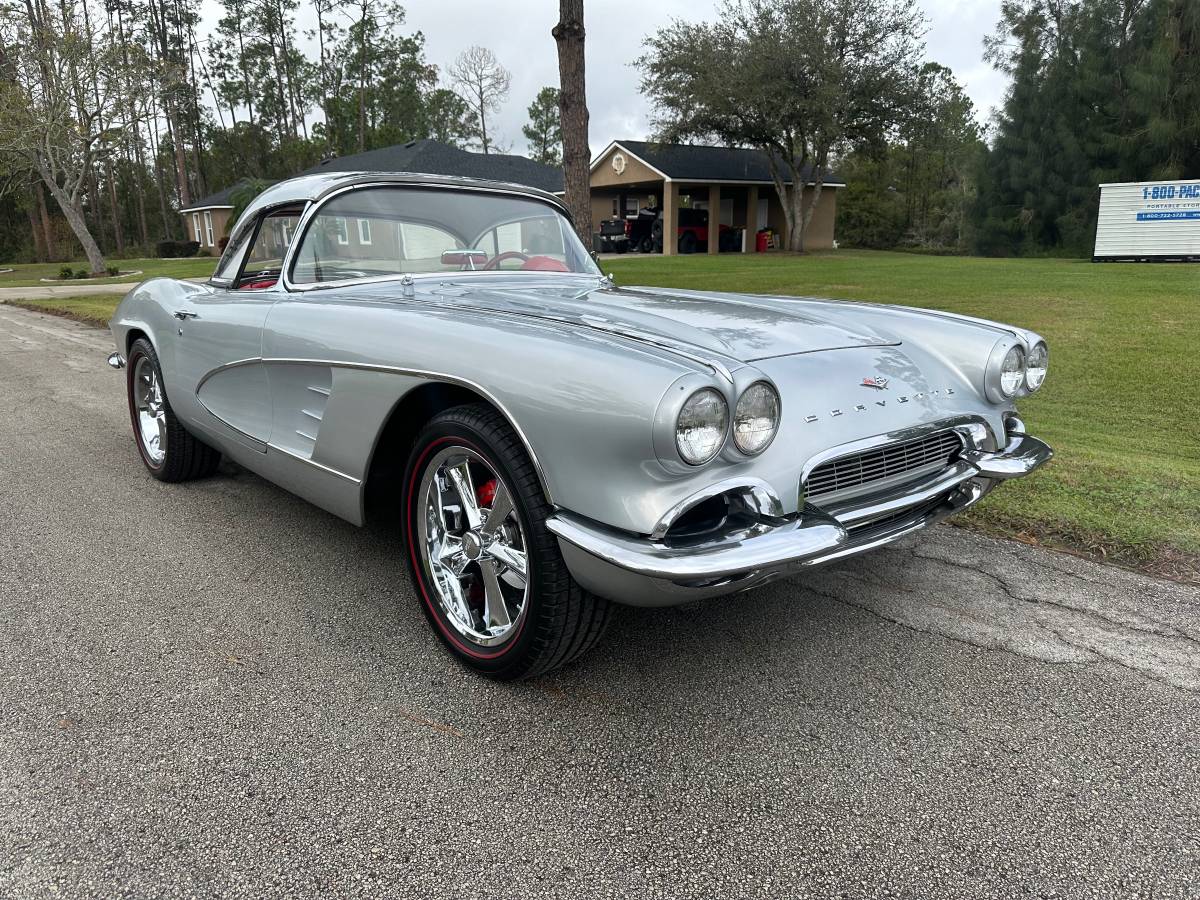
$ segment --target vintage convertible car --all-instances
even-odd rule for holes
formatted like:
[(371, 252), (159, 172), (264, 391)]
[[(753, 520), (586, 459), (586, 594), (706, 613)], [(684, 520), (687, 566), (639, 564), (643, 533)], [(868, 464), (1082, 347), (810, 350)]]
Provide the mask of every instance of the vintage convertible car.
[(153, 477), (174, 482), (214, 473), (221, 454), (354, 524), (390, 511), (399, 516), (415, 593), (441, 641), (464, 662), (496, 678), (517, 678), (550, 670), (593, 646), (608, 621), (611, 603), (664, 606), (726, 595), (885, 544), (974, 504), (1000, 481), (1029, 473), (1051, 457), (1048, 446), (1027, 434), (1013, 401), (1041, 387), (1047, 372), (1047, 344), (1029, 331), (961, 316), (878, 304), (613, 286), (579, 242), (558, 198), (521, 186), (418, 175), (357, 174), (308, 175), (269, 188), (239, 219), (213, 276), (204, 284), (152, 278), (125, 296), (110, 325), (117, 349), (108, 362), (127, 371), (128, 405), (138, 451)]

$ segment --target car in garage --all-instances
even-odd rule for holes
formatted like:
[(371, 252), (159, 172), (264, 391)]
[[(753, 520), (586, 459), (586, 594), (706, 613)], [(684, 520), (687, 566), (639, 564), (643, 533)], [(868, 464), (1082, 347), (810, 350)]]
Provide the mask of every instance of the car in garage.
[(152, 477), (171, 483), (213, 474), (222, 455), (358, 526), (380, 511), (400, 513), (400, 543), (417, 599), (437, 636), (457, 659), (488, 676), (509, 680), (546, 672), (577, 657), (600, 640), (614, 604), (673, 605), (733, 594), (886, 544), (970, 507), (1007, 479), (1027, 475), (1051, 458), (1050, 448), (1027, 432), (1014, 404), (1043, 385), (1049, 364), (1046, 342), (1026, 329), (929, 310), (813, 299), (616, 286), (598, 270), (556, 196), (519, 185), (409, 174), (325, 173), (279, 183), (257, 196), (240, 218), (212, 277), (204, 284), (156, 277), (128, 292), (113, 316), (111, 365), (126, 372), (127, 403), (136, 449)]

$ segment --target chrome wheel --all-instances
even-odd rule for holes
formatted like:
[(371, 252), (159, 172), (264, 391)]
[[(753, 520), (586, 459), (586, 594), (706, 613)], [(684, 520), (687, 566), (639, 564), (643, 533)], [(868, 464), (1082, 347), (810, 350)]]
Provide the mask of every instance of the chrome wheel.
[(165, 402), (157, 369), (148, 357), (142, 356), (137, 361), (132, 380), (133, 398), (139, 432), (139, 438), (146, 456), (155, 467), (160, 466), (165, 459), (167, 443), (167, 423)]
[(417, 516), (419, 546), (436, 598), (447, 621), (461, 636), (478, 645), (489, 646), (503, 642), (520, 625), (528, 606), (528, 571), (525, 535), (509, 488), (484, 457), (464, 446), (451, 446), (439, 451), (426, 465), (417, 497), (422, 505)]

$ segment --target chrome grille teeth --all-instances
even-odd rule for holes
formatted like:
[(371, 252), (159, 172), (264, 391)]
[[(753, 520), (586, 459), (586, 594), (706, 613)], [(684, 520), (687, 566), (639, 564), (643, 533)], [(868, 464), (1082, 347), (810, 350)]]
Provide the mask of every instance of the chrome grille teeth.
[(818, 466), (810, 475), (805, 486), (806, 497), (813, 498), (895, 476), (941, 462), (948, 465), (962, 448), (963, 444), (960, 436), (955, 431), (940, 431), (920, 438), (896, 443), (831, 460)]

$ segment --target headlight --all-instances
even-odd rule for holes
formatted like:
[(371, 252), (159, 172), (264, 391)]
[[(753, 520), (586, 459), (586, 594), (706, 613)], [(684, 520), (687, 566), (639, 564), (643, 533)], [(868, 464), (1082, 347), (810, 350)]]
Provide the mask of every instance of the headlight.
[(1001, 364), (999, 384), (1001, 392), (1007, 397), (1012, 397), (1019, 391), (1024, 379), (1024, 367), (1025, 355), (1023, 349), (1019, 346), (1014, 346), (1007, 351)]
[(705, 388), (696, 392), (686, 401), (679, 414), (676, 425), (676, 444), (680, 455), (684, 461), (692, 465), (703, 465), (715, 457), (723, 445), (728, 425), (728, 406), (724, 397), (717, 391), (711, 388)]
[(735, 445), (741, 453), (752, 456), (761, 453), (771, 442), (776, 433), (780, 417), (780, 401), (777, 393), (767, 382), (755, 382), (743, 392), (737, 403), (734, 416), (733, 437)]
[(1048, 348), (1044, 342), (1038, 342), (1030, 351), (1025, 362), (1025, 385), (1030, 392), (1037, 391), (1043, 384), (1047, 374), (1048, 362)]
[(987, 398), (994, 403), (1004, 403), (1018, 394), (1024, 382), (1025, 374), (1025, 353), (1022, 345), (1010, 339), (1004, 339), (995, 343), (986, 368), (985, 381)]

